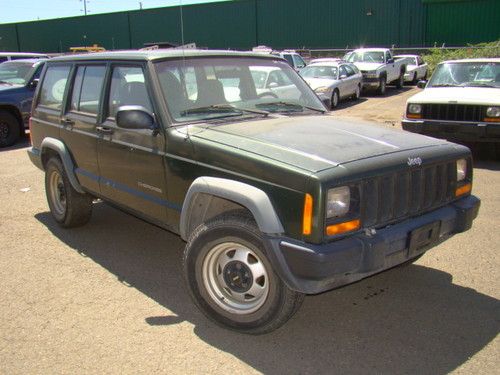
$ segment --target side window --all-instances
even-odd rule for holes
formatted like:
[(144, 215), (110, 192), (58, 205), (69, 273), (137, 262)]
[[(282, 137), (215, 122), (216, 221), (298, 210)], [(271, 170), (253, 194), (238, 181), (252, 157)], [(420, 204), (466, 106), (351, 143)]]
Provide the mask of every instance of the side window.
[(302, 56), (296, 55), (292, 55), (293, 57), (294, 63), (295, 61), (295, 66), (298, 68), (302, 68), (306, 66), (306, 65), (304, 61), (301, 57)]
[(390, 60), (391, 58), (392, 60), (392, 57), (391, 52), (387, 52), (386, 57), (386, 62)]
[(104, 66), (78, 66), (76, 74), (71, 99), (70, 110), (82, 112), (96, 115), (98, 112), (101, 93), (106, 67)]
[(33, 75), (32, 79), (39, 79), (41, 72), (43, 68), (44, 64), (40, 64), (36, 69), (35, 73)]
[(343, 67), (344, 67), (346, 71), (348, 76), (353, 76), (355, 73), (353, 69), (348, 65), (344, 65)]
[(293, 62), (292, 56), (289, 54), (284, 54), (283, 56), (289, 64), (290, 65), (293, 67), (294, 63)]
[(64, 93), (70, 70), (70, 66), (49, 66), (46, 72), (40, 92), (39, 104), (50, 108), (60, 110), (62, 107)]
[(137, 105), (142, 106), (151, 112), (153, 112), (151, 102), (146, 89), (144, 72), (141, 67), (131, 66), (116, 66), (113, 68), (108, 106), (108, 117), (115, 117), (119, 107), (127, 105)]
[(342, 78), (348, 77), (347, 76), (347, 71), (345, 66), (343, 66), (345, 65), (341, 66), (339, 72), (340, 72), (339, 77)]

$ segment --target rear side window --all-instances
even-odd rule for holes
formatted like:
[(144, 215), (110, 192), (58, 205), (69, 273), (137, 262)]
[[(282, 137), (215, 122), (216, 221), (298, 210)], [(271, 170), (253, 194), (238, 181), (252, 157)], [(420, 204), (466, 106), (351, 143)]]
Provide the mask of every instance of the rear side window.
[(47, 69), (40, 92), (39, 104), (50, 108), (59, 110), (61, 109), (65, 90), (70, 70), (70, 66), (49, 66)]
[(113, 70), (110, 91), (108, 110), (108, 117), (115, 117), (119, 107), (127, 105), (136, 105), (141, 106), (152, 112), (152, 107), (146, 87), (144, 74), (141, 67), (125, 66), (115, 66)]
[(71, 100), (70, 110), (93, 114), (97, 114), (98, 112), (100, 99), (106, 68), (105, 66), (79, 66), (76, 73)]

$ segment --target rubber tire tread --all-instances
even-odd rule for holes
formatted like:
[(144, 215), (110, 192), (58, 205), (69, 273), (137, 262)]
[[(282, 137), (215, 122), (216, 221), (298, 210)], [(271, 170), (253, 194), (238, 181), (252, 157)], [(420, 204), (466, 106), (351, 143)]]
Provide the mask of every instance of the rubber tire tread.
[(16, 117), (10, 113), (6, 111), (0, 111), (0, 121), (3, 121), (7, 123), (9, 127), (9, 135), (4, 142), (0, 142), (0, 148), (9, 147), (16, 143), (19, 139), (21, 135), (21, 131), (22, 127)]
[(52, 215), (57, 223), (62, 227), (67, 228), (72, 228), (82, 226), (86, 224), (90, 220), (92, 212), (92, 202), (93, 198), (89, 195), (80, 193), (74, 189), (69, 180), (66, 172), (61, 161), (58, 157), (52, 157), (47, 163), (45, 169), (46, 173), (45, 182), (46, 196), (52, 213), (51, 201), (48, 188), (49, 182), (49, 175), (50, 169), (55, 168), (61, 174), (66, 194), (66, 212), (63, 218), (59, 219), (54, 215)]
[[(302, 305), (305, 295), (302, 293), (290, 290), (276, 274), (275, 277), (279, 284), (279, 290), (282, 297), (281, 304), (275, 311), (274, 315), (267, 316), (267, 321), (263, 324), (250, 326), (247, 322), (244, 326), (237, 322), (233, 322), (233, 324), (227, 324), (227, 318), (218, 314), (212, 309), (207, 309), (205, 305), (209, 306), (202, 298), (198, 291), (193, 290), (190, 280), (194, 280), (194, 284), (196, 284), (196, 275), (194, 275), (189, 266), (190, 261), (196, 262), (191, 257), (197, 246), (203, 246), (203, 240), (201, 244), (197, 244), (205, 235), (214, 229), (223, 227), (243, 229), (262, 241), (262, 234), (259, 230), (251, 214), (244, 210), (237, 210), (224, 213), (198, 226), (189, 237), (183, 256), (183, 263), (184, 275), (189, 293), (193, 301), (206, 317), (213, 321), (224, 328), (246, 334), (257, 335), (269, 333), (277, 329), (287, 322), (298, 310)], [(263, 245), (261, 249), (265, 254), (265, 249)]]

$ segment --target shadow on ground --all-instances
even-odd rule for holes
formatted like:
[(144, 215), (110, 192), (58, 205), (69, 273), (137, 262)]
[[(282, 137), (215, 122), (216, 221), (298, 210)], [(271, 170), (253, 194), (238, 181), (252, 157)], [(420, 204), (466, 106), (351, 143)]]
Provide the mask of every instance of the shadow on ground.
[(362, 93), (362, 97), (370, 98), (373, 97), (384, 98), (388, 98), (399, 95), (405, 92), (412, 90), (415, 87), (411, 86), (403, 86), (403, 87), (399, 89), (394, 86), (387, 86), (387, 88), (385, 94), (383, 95), (378, 94), (376, 90), (364, 90)]
[(145, 330), (155, 329), (185, 321), (191, 322), (198, 337), (214, 347), (231, 354), (255, 369), (264, 373), (422, 373), (445, 374), (459, 366), (494, 339), (499, 331), (500, 304), (498, 300), (465, 287), (453, 284), (451, 275), (442, 271), (416, 265), (395, 269), (347, 287), (319, 295), (307, 297), (297, 315), (279, 330), (264, 336), (245, 336), (218, 327), (207, 320), (193, 305), (182, 282), (181, 259), (184, 243), (176, 236), (101, 203), (96, 205), (91, 222), (86, 227), (70, 230), (59, 229), (48, 212), (37, 214), (36, 218), (70, 248), (91, 259), (111, 272), (125, 285), (135, 288), (175, 314), (166, 312), (164, 316), (144, 316)]

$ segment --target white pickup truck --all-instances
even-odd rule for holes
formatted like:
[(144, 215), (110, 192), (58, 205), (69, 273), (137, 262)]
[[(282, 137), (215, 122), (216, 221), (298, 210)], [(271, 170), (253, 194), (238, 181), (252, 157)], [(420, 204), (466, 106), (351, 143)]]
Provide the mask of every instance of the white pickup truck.
[(397, 88), (401, 88), (404, 83), (404, 76), (406, 69), (406, 63), (405, 59), (394, 59), (392, 52), (388, 49), (382, 48), (364, 48), (357, 49), (346, 54), (345, 60), (356, 65), (363, 75), (363, 89), (371, 89), (376, 90), (380, 95), (385, 93), (387, 84), (395, 84)]

